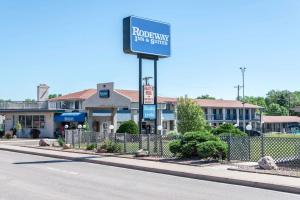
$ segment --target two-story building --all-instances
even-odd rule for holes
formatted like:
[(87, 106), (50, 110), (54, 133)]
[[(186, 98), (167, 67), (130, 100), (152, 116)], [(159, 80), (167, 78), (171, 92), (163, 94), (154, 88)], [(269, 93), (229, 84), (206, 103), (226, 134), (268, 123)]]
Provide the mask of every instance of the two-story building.
[[(89, 122), (89, 126), (93, 131), (104, 132), (116, 131), (123, 121), (132, 120), (138, 123), (139, 108), (138, 108), (139, 94), (137, 90), (133, 90), (115, 89), (113, 82), (97, 84), (97, 89), (89, 89), (64, 95), (53, 99), (48, 99), (48, 91), (49, 87), (45, 85), (38, 86), (38, 101), (34, 102), (8, 102), (0, 103), (0, 115), (5, 115), (5, 130), (9, 130), (16, 127), (17, 121), (22, 125), (21, 137), (29, 136), (32, 129), (36, 129), (40, 131), (40, 137), (54, 137), (56, 133), (63, 133), (66, 124), (71, 128), (77, 128), (80, 123)], [(206, 118), (211, 126), (217, 126), (223, 123), (230, 123), (242, 126), (243, 120), (243, 105), (241, 101), (227, 100), (214, 100), (198, 99), (194, 101), (203, 109)], [(169, 131), (176, 130), (176, 98), (158, 97), (158, 119), (157, 123), (162, 126), (162, 132), (165, 133)], [(247, 124), (251, 124), (254, 129), (259, 129), (261, 120), (260, 119), (259, 111), (261, 107), (249, 104), (245, 104), (245, 119)], [(149, 127), (153, 127), (153, 121), (144, 121), (143, 124), (144, 129), (153, 132)], [(113, 126), (113, 130), (108, 129)]]

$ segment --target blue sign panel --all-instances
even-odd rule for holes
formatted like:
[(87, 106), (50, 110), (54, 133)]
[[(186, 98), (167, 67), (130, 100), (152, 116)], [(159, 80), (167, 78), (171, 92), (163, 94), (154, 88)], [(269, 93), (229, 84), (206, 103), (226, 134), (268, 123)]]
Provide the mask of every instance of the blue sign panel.
[(156, 118), (156, 105), (152, 105), (148, 104), (147, 105), (143, 105), (143, 118), (147, 120), (155, 120)]
[(166, 23), (151, 20), (137, 17), (131, 16), (123, 19), (123, 49), (125, 53), (136, 54), (144, 54), (152, 56), (165, 57), (169, 57), (170, 55), (171, 40), (170, 29), (170, 25)]
[(109, 98), (110, 96), (110, 91), (108, 90), (100, 90), (99, 93), (99, 98)]

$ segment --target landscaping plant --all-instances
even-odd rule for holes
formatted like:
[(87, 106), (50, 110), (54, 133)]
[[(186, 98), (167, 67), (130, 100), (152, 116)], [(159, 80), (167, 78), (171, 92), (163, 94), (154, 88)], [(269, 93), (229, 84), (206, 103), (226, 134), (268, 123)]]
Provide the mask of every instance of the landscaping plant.
[(125, 133), (134, 134), (138, 134), (138, 127), (136, 123), (132, 120), (128, 120), (130, 121), (126, 121), (122, 123), (117, 131), (117, 133)]

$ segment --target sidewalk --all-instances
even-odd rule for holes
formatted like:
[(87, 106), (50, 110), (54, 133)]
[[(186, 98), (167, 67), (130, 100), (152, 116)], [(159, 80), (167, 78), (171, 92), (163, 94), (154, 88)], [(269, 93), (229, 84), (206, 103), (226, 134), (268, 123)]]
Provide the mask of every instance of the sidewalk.
[(0, 144), (0, 150), (31, 154), (55, 158), (86, 162), (119, 167), (152, 172), (197, 179), (232, 184), (254, 187), (298, 194), (300, 194), (300, 178), (287, 177), (272, 175), (260, 174), (243, 172), (228, 170), (229, 167), (232, 168), (232, 166), (226, 165), (207, 166), (201, 167), (176, 164), (153, 161), (123, 158), (110, 156), (106, 157), (102, 157), (98, 155), (90, 155), (78, 153), (63, 152), (50, 150), (38, 149)]

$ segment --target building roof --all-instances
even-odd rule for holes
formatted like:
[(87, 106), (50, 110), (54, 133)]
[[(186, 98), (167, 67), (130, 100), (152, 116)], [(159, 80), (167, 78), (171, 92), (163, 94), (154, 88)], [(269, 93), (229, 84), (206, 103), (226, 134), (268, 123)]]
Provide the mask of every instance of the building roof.
[[(233, 100), (221, 100), (203, 99), (197, 99), (195, 100), (199, 106), (204, 107), (221, 108), (243, 108), (243, 103), (241, 101)], [(256, 105), (245, 103), (245, 108), (255, 108), (253, 109), (263, 108), (261, 107)]]
[[(243, 106), (242, 102), (234, 100), (221, 100), (201, 99), (195, 99), (195, 100), (199, 106), (203, 107), (220, 108), (243, 108)], [(73, 93), (72, 93), (55, 98), (48, 100), (50, 101), (79, 100), (85, 100), (92, 96), (92, 95), (96, 94), (97, 90), (95, 89), (89, 89), (81, 91)], [(137, 90), (133, 90), (115, 89), (114, 91), (125, 97), (129, 98), (132, 102), (138, 102), (139, 100), (139, 93)], [(175, 103), (177, 102), (177, 98), (167, 97), (160, 97), (159, 95), (158, 99), (158, 103)], [(252, 108), (257, 109), (262, 107), (251, 104), (245, 103), (245, 108)]]
[(68, 94), (58, 97), (50, 99), (48, 100), (51, 101), (56, 101), (73, 100), (85, 100), (87, 99), (96, 93), (97, 90), (95, 89), (85, 89), (87, 90), (83, 90), (78, 92)]
[[(116, 89), (115, 91), (120, 94), (128, 98), (133, 102), (138, 102), (139, 100), (139, 92), (136, 90), (130, 90)], [(176, 98), (166, 97), (158, 97), (158, 103), (172, 102), (176, 102), (177, 99)]]
[(296, 122), (300, 123), (300, 117), (296, 116), (262, 116), (262, 119), (263, 123), (291, 123)]

